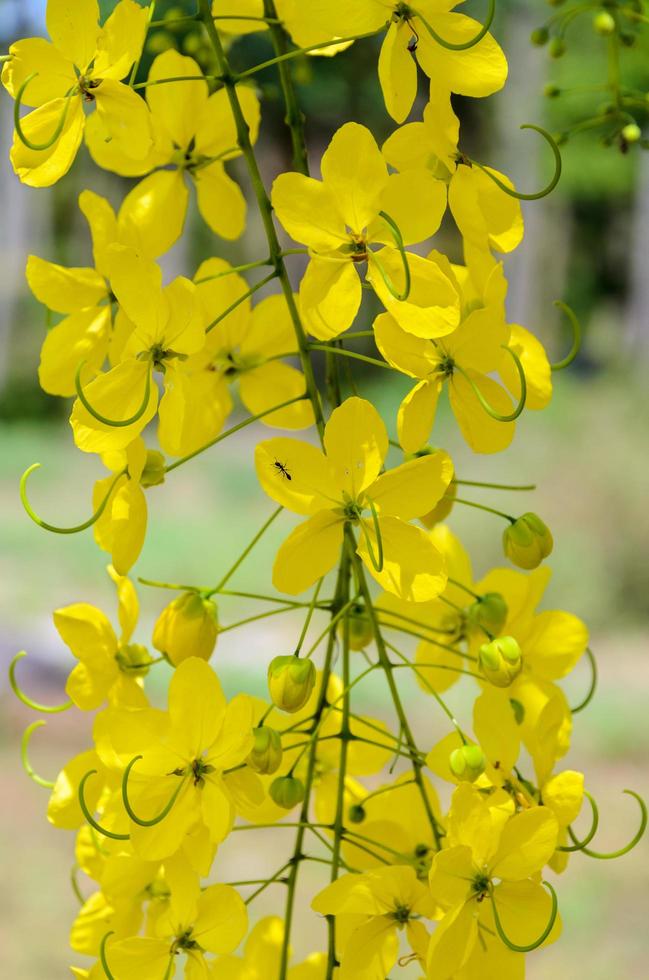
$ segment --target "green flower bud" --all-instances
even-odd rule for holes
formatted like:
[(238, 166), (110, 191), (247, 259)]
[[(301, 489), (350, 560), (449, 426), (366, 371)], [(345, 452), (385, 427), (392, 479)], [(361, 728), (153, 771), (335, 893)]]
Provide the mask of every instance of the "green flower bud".
[(355, 804), (350, 807), (348, 813), (348, 818), (351, 823), (360, 824), (366, 819), (366, 812), (364, 808), (361, 804)]
[(166, 31), (161, 30), (153, 33), (148, 37), (146, 44), (146, 50), (151, 54), (156, 55), (164, 52), (175, 46), (175, 42), (173, 36)]
[(263, 774), (271, 774), (277, 771), (281, 763), (283, 754), (281, 736), (275, 729), (264, 725), (253, 729), (254, 746), (246, 760), (248, 766), (256, 772)]
[(269, 791), (271, 797), (274, 802), (283, 809), (290, 810), (303, 801), (305, 794), (305, 787), (301, 780), (289, 775), (277, 777), (271, 784)]
[(117, 661), (120, 667), (127, 675), (132, 677), (145, 676), (149, 671), (149, 664), (152, 658), (147, 649), (143, 645), (137, 644), (127, 644), (120, 647), (116, 655)]
[(530, 39), (531, 43), (536, 46), (543, 46), (548, 42), (549, 36), (549, 32), (547, 27), (543, 26), (535, 29), (531, 32)]
[(628, 143), (636, 143), (641, 137), (641, 128), (635, 123), (630, 123), (625, 125), (621, 132), (622, 138)]
[(274, 704), (282, 710), (291, 713), (298, 711), (306, 704), (314, 688), (316, 677), (316, 671), (313, 663), (308, 659), (301, 659), (295, 656), (277, 656), (271, 662), (268, 669), (268, 683), (270, 696)]
[(469, 745), (465, 744), (451, 752), (449, 758), (449, 766), (451, 771), (456, 778), (464, 781), (473, 782), (485, 771), (486, 761), (483, 751), (478, 745)]
[(522, 653), (519, 645), (515, 638), (510, 636), (503, 636), (495, 639), (481, 646), (479, 650), (479, 663), (485, 678), (497, 687), (506, 687), (510, 686), (522, 669)]
[(544, 86), (543, 93), (546, 98), (558, 98), (561, 94), (561, 89), (557, 86), (550, 83)]
[[(374, 633), (372, 624), (362, 604), (359, 603), (353, 606), (347, 617), (348, 629), (349, 645), (352, 650), (357, 651), (363, 650), (374, 639)], [(338, 633), (341, 638), (343, 637), (345, 626), (341, 620), (338, 627)]]
[(162, 453), (148, 449), (144, 468), (140, 478), (140, 482), (143, 487), (149, 487), (159, 485), (165, 482), (165, 459)]
[(543, 559), (551, 553), (553, 548), (553, 540), (551, 532), (545, 524), (536, 514), (528, 512), (516, 520), (513, 524), (506, 528), (503, 534), (503, 546), (505, 554), (513, 564), (523, 569), (530, 570), (539, 566)]
[(215, 646), (218, 633), (218, 620), (216, 603), (194, 592), (186, 592), (172, 601), (161, 613), (154, 627), (153, 638), (153, 646), (166, 656), (173, 665), (177, 666), (188, 657), (195, 656), (209, 661)]
[(508, 613), (508, 607), (503, 597), (500, 593), (491, 592), (484, 595), (470, 606), (468, 612), (470, 622), (477, 627), (481, 627), (491, 634), (498, 635), (504, 626)]
[(616, 24), (614, 18), (607, 11), (601, 11), (593, 18), (593, 28), (597, 34), (604, 36), (608, 36), (614, 33), (616, 28)]
[(566, 46), (565, 42), (562, 38), (556, 37), (551, 40), (548, 50), (549, 54), (552, 58), (557, 59), (563, 56), (566, 50)]

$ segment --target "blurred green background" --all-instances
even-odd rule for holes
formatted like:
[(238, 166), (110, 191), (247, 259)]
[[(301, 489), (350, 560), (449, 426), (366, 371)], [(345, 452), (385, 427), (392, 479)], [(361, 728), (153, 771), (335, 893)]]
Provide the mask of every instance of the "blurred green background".
[[(571, 371), (555, 376), (555, 396), (546, 412), (524, 414), (511, 449), (495, 457), (473, 457), (443, 411), (433, 439), (452, 453), (459, 476), (466, 479), (539, 484), (530, 496), (475, 491), (474, 499), (514, 512), (535, 509), (555, 533), (554, 576), (544, 606), (569, 609), (588, 621), (602, 676), (597, 697), (577, 720), (567, 765), (585, 770), (588, 786), (600, 803), (602, 827), (597, 846), (606, 850), (626, 841), (636, 827), (633, 803), (620, 793), (628, 785), (648, 795), (649, 589), (649, 467), (647, 460), (649, 338), (649, 154), (603, 148), (594, 136), (583, 136), (565, 146), (562, 184), (551, 198), (525, 207), (527, 239), (505, 263), (510, 283), (509, 314), (541, 337), (553, 359), (562, 356), (569, 339), (551, 304), (558, 297), (574, 305), (585, 327), (585, 348)], [(72, 662), (51, 624), (51, 610), (74, 601), (94, 602), (115, 618), (114, 592), (90, 533), (64, 538), (49, 535), (29, 521), (18, 500), (19, 475), (35, 460), (44, 464), (30, 485), (35, 508), (54, 523), (75, 523), (89, 515), (92, 482), (102, 470), (95, 460), (75, 450), (67, 420), (69, 405), (40, 393), (36, 379), (37, 356), (46, 328), (45, 313), (28, 293), (22, 273), (29, 252), (70, 265), (90, 264), (90, 243), (75, 198), (87, 186), (119, 203), (131, 183), (94, 169), (83, 150), (68, 178), (50, 190), (33, 191), (18, 184), (7, 159), (12, 132), (11, 102), (4, 92), (0, 98), (0, 201), (3, 232), (0, 243), (0, 657), (4, 669), (18, 648), (30, 652), (20, 674), (32, 695), (56, 703)], [(0, 843), (4, 883), (0, 891), (0, 944), (3, 974), (25, 980), (67, 977), (66, 934), (75, 911), (75, 898), (67, 883), (74, 840), (45, 822), (46, 793), (26, 779), (19, 764), (19, 735), (31, 718), (0, 679)], [(509, 56), (510, 85), (488, 101), (457, 100), (465, 151), (508, 172), (523, 190), (542, 186), (549, 163), (533, 135), (517, 130), (522, 122), (541, 122), (556, 130), (595, 108), (600, 97), (580, 94), (549, 103), (540, 94), (548, 79), (565, 86), (604, 79), (604, 43), (590, 31), (588, 16), (568, 37), (568, 55), (558, 64), (528, 44), (529, 31), (546, 18), (549, 8), (538, 0), (502, 1), (494, 31)], [(259, 426), (216, 448), (148, 492), (150, 531), (135, 574), (203, 585), (215, 581), (273, 509), (257, 484), (250, 460), (255, 442), (268, 431)], [(604, 864), (576, 855), (558, 884), (565, 934), (559, 944), (528, 958), (532, 980), (623, 980), (647, 976), (648, 843), (628, 857)], [(381, 140), (394, 129), (380, 98), (375, 72), (377, 45), (369, 41), (336, 59), (305, 59), (294, 62), (314, 168), (334, 129), (349, 118), (368, 124)], [(292, 615), (279, 616), (222, 637), (214, 661), (229, 694), (241, 689), (262, 695), (267, 660), (291, 647), (300, 624)], [(191, 211), (186, 236), (162, 261), (167, 275), (192, 275), (199, 261), (213, 254), (244, 262), (265, 253), (253, 207), (246, 237), (231, 247), (214, 238)], [(92, 718), (72, 713), (52, 718), (34, 740), (32, 755), (37, 770), (47, 776), (89, 742)], [(290, 165), (276, 79), (270, 71), (258, 77), (265, 108), (259, 155), (267, 179)], [(499, 520), (458, 506), (449, 520), (471, 553), (477, 576), (501, 561)], [(44, 0), (0, 0), (1, 51), (16, 37), (43, 33)], [(273, 552), (291, 524), (282, 516), (237, 575), (233, 588), (267, 591)], [(228, 842), (217, 865), (220, 880), (260, 876), (276, 867), (265, 841), (263, 854), (236, 855)], [(359, 370), (360, 393), (376, 401), (392, 429), (404, 383)], [(445, 733), (443, 720), (422, 693), (404, 683), (409, 710), (424, 747)], [(174, 41), (209, 67), (209, 55), (198, 34), (154, 33), (143, 62), (144, 74), (155, 53)], [(142, 619), (136, 640), (147, 643), (153, 621), (170, 595), (141, 588)], [(251, 65), (269, 56), (266, 38), (253, 34), (232, 50), (234, 64)], [(649, 89), (649, 46), (645, 38), (630, 56), (634, 84)], [(363, 690), (363, 709), (390, 720), (389, 707), (379, 683)], [(324, 933), (319, 924), (298, 931), (296, 955), (322, 946)], [(226, 624), (258, 610), (238, 599), (222, 603), (221, 619)], [(461, 717), (469, 718), (472, 689), (458, 684), (448, 698)], [(460, 252), (451, 226), (445, 224), (434, 244), (458, 260)], [(277, 910), (281, 893), (272, 889), (255, 903), (255, 915)], [(566, 685), (575, 700), (586, 689), (588, 674), (581, 666)], [(304, 878), (315, 891), (321, 876), (309, 866)], [(192, 3), (161, 3), (158, 10), (192, 9)], [(153, 688), (161, 697), (167, 676), (157, 675)], [(295, 259), (291, 270), (298, 283), (302, 259)], [(410, 978), (418, 972), (404, 969), (393, 974)], [(479, 3), (466, 8), (480, 17)]]

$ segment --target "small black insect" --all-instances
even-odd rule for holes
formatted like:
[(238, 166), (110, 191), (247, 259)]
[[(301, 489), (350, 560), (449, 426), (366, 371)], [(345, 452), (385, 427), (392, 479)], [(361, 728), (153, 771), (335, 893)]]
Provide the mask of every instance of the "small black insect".
[(278, 473), (285, 479), (291, 482), (292, 477), (287, 468), (285, 464), (281, 463), (279, 460), (275, 459), (273, 465)]

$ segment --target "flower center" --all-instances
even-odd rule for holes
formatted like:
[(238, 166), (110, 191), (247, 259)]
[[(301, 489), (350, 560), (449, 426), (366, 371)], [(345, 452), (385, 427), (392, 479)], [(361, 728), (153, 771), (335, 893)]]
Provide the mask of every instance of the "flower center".
[(482, 901), (488, 894), (490, 886), (490, 878), (484, 874), (477, 874), (473, 880), (472, 887), (478, 902)]

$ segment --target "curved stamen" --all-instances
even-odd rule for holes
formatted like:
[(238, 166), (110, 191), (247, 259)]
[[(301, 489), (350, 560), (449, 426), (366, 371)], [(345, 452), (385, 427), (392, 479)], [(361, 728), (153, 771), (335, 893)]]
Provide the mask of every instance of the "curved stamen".
[(590, 829), (584, 838), (580, 841), (575, 838), (569, 826), (568, 831), (575, 842), (574, 845), (562, 845), (557, 847), (558, 851), (571, 853), (584, 849), (594, 837), (599, 825), (599, 813), (597, 805), (591, 794), (586, 791), (584, 794), (589, 801), (592, 813), (592, 820)]
[(448, 50), (455, 51), (461, 51), (470, 49), (479, 43), (488, 32), (495, 15), (496, 4), (495, 0), (489, 0), (489, 7), (486, 20), (484, 24), (476, 35), (468, 41), (461, 43), (456, 43), (450, 42), (441, 37), (421, 14), (416, 9), (411, 8), (413, 14), (418, 17), (431, 37), (439, 44)]
[(41, 463), (34, 463), (23, 473), (20, 483), (20, 498), (26, 512), (33, 522), (43, 529), (54, 533), (66, 535), (79, 533), (94, 525), (101, 517), (113, 493), (118, 482), (127, 472), (126, 467), (116, 475), (107, 492), (96, 510), (90, 518), (81, 524), (70, 527), (62, 527), (50, 524), (39, 517), (33, 509), (27, 497), (26, 488), (27, 481), (32, 472), (41, 467)]
[(107, 963), (106, 948), (107, 941), (114, 933), (114, 929), (104, 935), (101, 941), (99, 951), (99, 959), (107, 980), (116, 980)]
[[(642, 798), (633, 790), (625, 789), (623, 792), (635, 798), (640, 806), (641, 812), (641, 820), (639, 829), (629, 843), (620, 849), (613, 852), (605, 853), (597, 852), (583, 846), (579, 848), (587, 856), (602, 860), (608, 860), (617, 858), (624, 855), (633, 849), (641, 839), (644, 834), (647, 825), (648, 815), (646, 804)], [(579, 843), (570, 827), (568, 827), (569, 834), (574, 843)]]
[(373, 546), (367, 530), (362, 519), (360, 524), (372, 565), (378, 574), (382, 572), (384, 563), (384, 558), (382, 538), (377, 512), (373, 501), (369, 500), (368, 504), (372, 514), (373, 525), (378, 547), (378, 557), (375, 555)]
[(591, 682), (586, 697), (575, 707), (570, 707), (572, 715), (581, 711), (590, 703), (595, 693), (598, 679), (598, 674), (596, 661), (591, 649), (586, 647), (586, 652), (591, 670)]
[(94, 769), (87, 772), (83, 777), (80, 782), (78, 790), (78, 798), (81, 810), (87, 822), (92, 828), (103, 836), (115, 840), (130, 840), (130, 834), (119, 834), (105, 829), (95, 820), (90, 811), (85, 800), (85, 786), (88, 779), (93, 775), (97, 774), (97, 770)]
[(16, 96), (14, 104), (14, 124), (16, 133), (21, 142), (28, 148), (34, 151), (43, 151), (49, 149), (59, 138), (63, 131), (67, 117), (73, 92), (72, 90), (67, 94), (65, 104), (59, 120), (50, 139), (44, 143), (38, 144), (31, 141), (25, 134), (22, 128), (20, 113), (24, 93), (28, 85), (39, 73), (33, 71), (24, 81), (20, 87)]
[(580, 322), (572, 308), (562, 301), (558, 300), (553, 304), (563, 311), (569, 319), (572, 328), (573, 340), (572, 346), (567, 356), (561, 360), (550, 365), (552, 371), (559, 371), (569, 366), (576, 358), (581, 348), (582, 334)]
[(533, 124), (523, 124), (520, 129), (531, 129), (539, 133), (548, 143), (553, 152), (555, 163), (555, 172), (549, 183), (540, 191), (533, 193), (525, 193), (517, 191), (506, 184), (495, 174), (482, 164), (473, 160), (469, 161), (481, 170), (503, 191), (510, 196), (523, 201), (530, 201), (542, 199), (553, 191), (560, 179), (562, 170), (562, 160), (559, 148), (553, 137), (543, 128)]
[(44, 779), (37, 774), (31, 765), (28, 756), (28, 751), (29, 743), (32, 733), (37, 729), (44, 726), (46, 722), (42, 720), (38, 720), (29, 725), (23, 733), (21, 744), (21, 759), (23, 767), (30, 779), (38, 785), (44, 788), (53, 789), (55, 784), (54, 781)]
[(527, 394), (527, 383), (523, 367), (519, 357), (514, 350), (506, 345), (500, 345), (507, 351), (514, 361), (519, 377), (521, 388), (521, 394), (517, 405), (514, 411), (506, 415), (499, 413), (491, 407), (473, 379), (459, 364), (455, 363), (455, 369), (459, 371), (471, 387), (479, 402), (488, 415), (495, 420), (501, 422), (513, 422), (519, 417), (525, 406)]
[(146, 379), (144, 395), (142, 403), (133, 415), (127, 419), (119, 420), (110, 419), (96, 411), (88, 401), (81, 385), (80, 376), (81, 371), (86, 362), (82, 361), (79, 365), (75, 377), (75, 386), (78, 397), (84, 407), (95, 419), (110, 427), (126, 427), (133, 424), (141, 419), (147, 409), (149, 402), (151, 387), (151, 377), (152, 373), (151, 368), (148, 369)]
[(558, 912), (558, 902), (556, 893), (553, 887), (549, 882), (544, 880), (543, 883), (551, 893), (552, 901), (552, 907), (550, 917), (548, 923), (540, 936), (534, 942), (524, 945), (519, 945), (514, 943), (506, 936), (501, 923), (496, 902), (492, 895), (492, 906), (496, 930), (500, 938), (507, 947), (513, 951), (519, 953), (526, 953), (534, 950), (542, 945), (548, 937), (555, 923)]
[(155, 826), (168, 816), (187, 780), (187, 776), (184, 777), (174, 791), (168, 802), (160, 813), (156, 817), (149, 819), (142, 819), (135, 814), (131, 806), (128, 796), (128, 780), (131, 771), (135, 763), (144, 757), (141, 755), (136, 755), (129, 763), (124, 772), (122, 780), (122, 797), (124, 806), (130, 818), (137, 824), (143, 827), (148, 827)]
[(386, 271), (381, 262), (377, 257), (376, 253), (372, 253), (372, 259), (376, 264), (378, 268), (386, 286), (395, 299), (402, 302), (407, 300), (409, 296), (411, 288), (411, 276), (407, 253), (406, 253), (402, 235), (398, 226), (394, 220), (384, 211), (380, 211), (379, 214), (384, 220), (390, 229), (393, 238), (402, 260), (405, 278), (405, 283), (403, 291), (399, 292)]
[(9, 680), (12, 689), (17, 698), (24, 704), (31, 709), (42, 713), (53, 714), (59, 713), (67, 710), (72, 707), (72, 701), (69, 700), (62, 705), (54, 706), (44, 705), (35, 701), (23, 692), (18, 683), (15, 674), (16, 664), (27, 655), (26, 651), (21, 651), (15, 655), (10, 664), (8, 672)]

